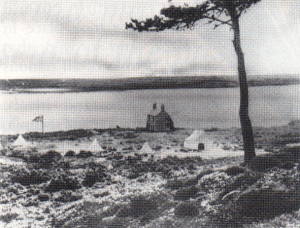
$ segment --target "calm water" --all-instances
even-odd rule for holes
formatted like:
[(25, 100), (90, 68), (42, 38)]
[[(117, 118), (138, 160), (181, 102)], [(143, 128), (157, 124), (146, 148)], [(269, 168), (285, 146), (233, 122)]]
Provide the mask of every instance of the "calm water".
[[(38, 115), (44, 115), (46, 131), (51, 131), (84, 128), (106, 128), (119, 126), (122, 127), (141, 127), (145, 126), (146, 118), (147, 114), (151, 109), (154, 102), (165, 104), (166, 110), (170, 114), (174, 121), (176, 127), (195, 128), (202, 128), (217, 127), (221, 128), (234, 127), (239, 127), (238, 109), (239, 105), (239, 92), (238, 88), (225, 88), (221, 89), (179, 89), (157, 90), (148, 90), (113, 92), (92, 92), (70, 93), (16, 93), (0, 92), (0, 133), (4, 134), (21, 133), (31, 131), (41, 131), (41, 123), (32, 122), (33, 118)], [(292, 120), (300, 118), (300, 85), (291, 85), (293, 86), (259, 87), (254, 87), (250, 88), (250, 113), (252, 120), (254, 126), (274, 126), (283, 125)]]

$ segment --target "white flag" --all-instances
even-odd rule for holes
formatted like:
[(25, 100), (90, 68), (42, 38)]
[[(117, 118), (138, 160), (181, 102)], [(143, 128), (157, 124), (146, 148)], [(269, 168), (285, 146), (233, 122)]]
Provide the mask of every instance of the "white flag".
[(35, 122), (43, 122), (43, 115), (35, 117), (32, 121)]

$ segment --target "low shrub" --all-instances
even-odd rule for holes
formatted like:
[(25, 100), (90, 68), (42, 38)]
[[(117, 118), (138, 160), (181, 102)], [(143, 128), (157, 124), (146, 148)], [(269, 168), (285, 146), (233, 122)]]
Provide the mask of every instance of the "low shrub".
[(185, 187), (185, 181), (181, 180), (168, 180), (165, 186), (165, 188), (173, 190), (177, 190), (181, 188)]
[(192, 178), (187, 180), (168, 180), (165, 186), (165, 188), (173, 190), (177, 190), (185, 187), (189, 187), (194, 186), (198, 184), (198, 181), (197, 176), (196, 178)]
[(154, 200), (148, 199), (147, 199), (144, 197), (138, 197), (133, 199), (132, 199), (129, 205), (122, 208), (121, 209), (117, 214), (118, 217), (134, 217), (136, 218), (145, 215), (150, 212), (157, 209), (157, 204)]
[(81, 186), (78, 181), (77, 179), (68, 177), (66, 176), (61, 176), (55, 179), (52, 179), (50, 183), (46, 186), (45, 191), (48, 192), (55, 192), (63, 190), (75, 190), (81, 188)]
[(253, 220), (256, 220), (272, 218), (278, 215), (285, 213), (289, 213), (300, 208), (300, 197), (299, 192), (293, 191), (278, 191), (271, 189), (259, 189), (261, 190), (256, 190), (242, 194), (236, 202), (238, 210), (239, 216), (250, 218)]
[(246, 169), (238, 166), (234, 166), (232, 167), (227, 168), (224, 172), (228, 175), (231, 176), (235, 176), (241, 174), (241, 173), (245, 173), (246, 170), (244, 170)]
[(76, 155), (76, 153), (74, 151), (71, 150), (67, 151), (67, 153), (63, 156), (68, 157), (75, 157)]
[(200, 180), (203, 176), (208, 175), (214, 172), (214, 170), (210, 169), (206, 169), (208, 170), (205, 170), (199, 173), (196, 178), (198, 180)]
[(190, 187), (181, 189), (180, 189), (176, 192), (174, 196), (174, 200), (185, 201), (185, 200), (189, 200), (191, 198), (196, 198), (197, 196), (198, 191), (199, 193), (199, 189), (195, 186)]
[(0, 215), (0, 220), (6, 223), (10, 223), (11, 221), (16, 219), (19, 215), (16, 213), (6, 213), (8, 214), (4, 214)]
[(186, 186), (184, 187), (194, 186), (198, 184), (198, 178), (196, 177), (197, 178), (192, 178), (187, 180), (184, 185)]
[(248, 167), (253, 170), (256, 171), (262, 172), (270, 169), (276, 167), (280, 166), (280, 160), (275, 158), (271, 156), (263, 156), (259, 157), (259, 156), (254, 158), (248, 163)]
[(119, 160), (123, 159), (123, 155), (120, 153), (113, 155), (113, 159), (115, 160)]
[(71, 165), (70, 162), (62, 161), (64, 162), (59, 162), (58, 164), (60, 168), (65, 169), (70, 169)]
[(18, 172), (13, 176), (12, 177), (12, 182), (17, 183), (19, 183), (24, 186), (28, 186), (34, 184), (40, 184), (46, 182), (50, 180), (50, 177), (44, 172), (39, 171), (35, 170), (27, 171), (23, 170), (23, 171)]
[(259, 180), (262, 176), (258, 174), (254, 173), (245, 173), (245, 174), (241, 176), (236, 178), (234, 181), (229, 183), (225, 185), (224, 190), (220, 195), (221, 198), (230, 192), (236, 190), (240, 188), (246, 189), (249, 186), (253, 184)]
[(40, 194), (39, 196), (38, 194), (38, 199), (41, 201), (49, 201), (50, 200), (50, 196), (47, 194)]
[(94, 171), (89, 171), (86, 175), (82, 183), (83, 186), (87, 187), (91, 187), (97, 182), (102, 182), (106, 180), (107, 176), (103, 169), (101, 168), (98, 169)]
[(41, 161), (46, 162), (54, 162), (59, 160), (63, 157), (62, 156), (59, 152), (52, 150), (49, 151), (44, 154), (40, 156)]
[(191, 203), (181, 203), (176, 207), (174, 212), (175, 216), (180, 217), (195, 217), (195, 216), (199, 215), (199, 211), (197, 207), (196, 207)]
[(79, 152), (80, 153), (75, 156), (78, 158), (88, 158), (92, 156), (93, 155), (92, 152), (88, 151), (83, 151), (83, 150)]
[(293, 163), (300, 162), (300, 147), (298, 146), (299, 147), (294, 147), (288, 148), (281, 150), (278, 154), (274, 155), (274, 156), (282, 162), (288, 162)]
[(60, 153), (53, 150), (51, 150), (41, 155), (36, 154), (32, 154), (30, 155), (26, 158), (28, 163), (34, 163), (34, 166), (37, 168), (46, 168), (46, 169), (50, 168), (59, 161), (62, 157), (62, 156)]
[(72, 202), (82, 199), (82, 196), (80, 195), (74, 195), (72, 192), (68, 191), (63, 191), (59, 196), (54, 199), (55, 201), (60, 202), (66, 203), (71, 202)]
[(209, 174), (202, 177), (199, 181), (201, 188), (205, 191), (209, 192), (213, 192), (222, 191), (228, 182), (229, 181), (231, 180), (231, 177), (226, 174), (227, 173), (221, 172), (216, 172)]
[(110, 193), (106, 191), (105, 192), (99, 193), (97, 193), (93, 195), (95, 198), (104, 197), (110, 195)]

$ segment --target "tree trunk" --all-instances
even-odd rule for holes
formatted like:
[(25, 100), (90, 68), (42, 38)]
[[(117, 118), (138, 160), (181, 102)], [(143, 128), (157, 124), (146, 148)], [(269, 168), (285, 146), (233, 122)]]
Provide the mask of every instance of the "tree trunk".
[(232, 28), (234, 32), (234, 38), (233, 43), (237, 57), (238, 61), (239, 87), (240, 85), (240, 108), (239, 113), (242, 132), (243, 142), (244, 155), (244, 159), (247, 164), (251, 159), (255, 157), (255, 153), (254, 138), (253, 131), (250, 118), (249, 119), (248, 106), (249, 102), (248, 101), (248, 89), (246, 73), (244, 57), (241, 46), (240, 38), (240, 34), (239, 21), (238, 16), (232, 14)]

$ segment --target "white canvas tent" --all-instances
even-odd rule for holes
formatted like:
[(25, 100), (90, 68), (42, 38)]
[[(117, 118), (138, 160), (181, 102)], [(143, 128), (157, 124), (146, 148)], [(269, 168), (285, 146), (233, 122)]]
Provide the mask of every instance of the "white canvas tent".
[(195, 130), (184, 142), (184, 147), (189, 149), (198, 150), (198, 146), (200, 143), (204, 144), (204, 150), (206, 150), (212, 148), (213, 144), (213, 143), (209, 138), (204, 132), (204, 131), (199, 130)]
[(31, 144), (25, 140), (22, 136), (23, 135), (19, 135), (17, 139), (12, 144), (12, 146), (22, 148), (27, 148), (31, 146)]
[(147, 141), (140, 150), (140, 153), (143, 154), (147, 154), (152, 155), (153, 154), (154, 156), (155, 153), (151, 148), (148, 143)]
[(97, 139), (94, 139), (93, 143), (89, 146), (88, 151), (95, 152), (101, 152), (105, 150), (98, 144), (98, 143)]
[(172, 148), (168, 148), (170, 149), (166, 148), (163, 152), (165, 155), (174, 156), (176, 153), (174, 149)]

